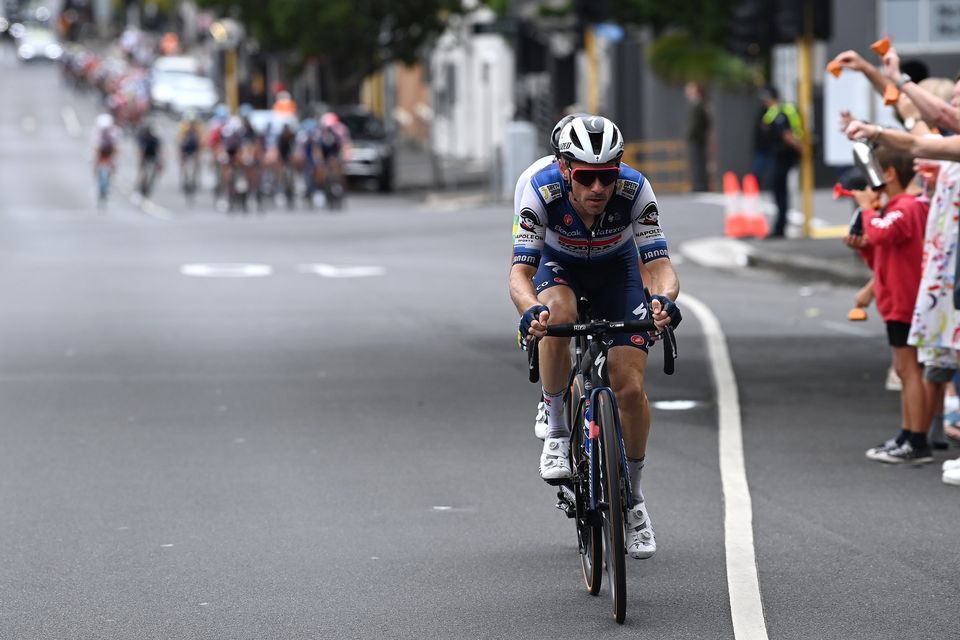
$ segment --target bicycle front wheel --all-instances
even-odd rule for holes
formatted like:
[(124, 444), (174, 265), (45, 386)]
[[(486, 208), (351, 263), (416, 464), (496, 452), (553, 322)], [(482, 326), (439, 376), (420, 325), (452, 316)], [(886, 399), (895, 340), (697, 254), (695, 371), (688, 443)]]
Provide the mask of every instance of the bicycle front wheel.
[(586, 588), (590, 595), (597, 596), (601, 588), (603, 561), (602, 553), (603, 545), (603, 532), (595, 517), (593, 512), (589, 511), (590, 459), (584, 448), (583, 424), (584, 420), (584, 381), (582, 375), (577, 375), (571, 385), (568, 406), (568, 423), (572, 429), (571, 446), (571, 454), (573, 470), (573, 489), (576, 501), (576, 522), (581, 569)]
[(626, 607), (626, 580), (624, 528), (623, 483), (621, 469), (622, 457), (616, 420), (616, 409), (610, 392), (597, 393), (597, 403), (594, 408), (596, 421), (600, 430), (600, 436), (597, 441), (600, 451), (600, 508), (604, 540), (604, 556), (612, 600), (614, 617), (618, 623), (624, 623)]

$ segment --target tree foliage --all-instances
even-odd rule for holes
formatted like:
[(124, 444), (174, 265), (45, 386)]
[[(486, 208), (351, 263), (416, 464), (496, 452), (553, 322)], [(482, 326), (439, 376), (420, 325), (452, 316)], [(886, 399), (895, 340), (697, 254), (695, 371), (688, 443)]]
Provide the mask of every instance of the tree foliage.
[(442, 30), (446, 17), (460, 4), (455, 0), (286, 0), (268, 2), (264, 0), (199, 0), (203, 6), (220, 9), (225, 13), (236, 12), (249, 34), (256, 38), (265, 51), (296, 51), (303, 60), (315, 58), (321, 63), (332, 102), (354, 101), (363, 79), (389, 61), (398, 60), (408, 63), (415, 61), (422, 46)]
[(662, 0), (621, 0), (617, 2), (609, 1), (610, 19), (621, 23), (651, 26), (657, 36), (649, 51), (651, 67), (662, 80), (672, 83), (681, 83), (689, 80), (731, 88), (747, 86), (755, 81), (756, 72), (741, 59), (729, 53), (725, 47), (734, 10), (743, 0), (685, 0), (681, 2), (666, 2)]

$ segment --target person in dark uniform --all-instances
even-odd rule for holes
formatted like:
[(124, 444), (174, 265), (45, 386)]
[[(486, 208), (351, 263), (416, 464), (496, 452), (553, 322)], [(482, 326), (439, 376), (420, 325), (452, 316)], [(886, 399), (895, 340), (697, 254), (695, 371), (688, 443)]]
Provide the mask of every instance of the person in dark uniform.
[(790, 170), (796, 165), (802, 150), (801, 140), (804, 134), (798, 111), (794, 105), (780, 102), (778, 92), (775, 87), (768, 85), (761, 92), (763, 103), (767, 108), (761, 119), (761, 124), (764, 128), (769, 146), (771, 158), (771, 172), (770, 185), (777, 207), (777, 214), (773, 229), (768, 237), (773, 238), (781, 238), (785, 235), (788, 207), (788, 187), (787, 180)]

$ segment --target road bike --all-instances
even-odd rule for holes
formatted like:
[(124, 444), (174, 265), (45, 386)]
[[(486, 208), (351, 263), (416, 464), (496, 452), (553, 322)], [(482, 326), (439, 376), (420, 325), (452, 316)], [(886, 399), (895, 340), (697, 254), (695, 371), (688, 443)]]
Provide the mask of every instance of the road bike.
[[(626, 509), (634, 503), (617, 402), (609, 381), (607, 336), (616, 333), (633, 333), (645, 335), (656, 331), (653, 320), (610, 321), (591, 318), (587, 298), (578, 301), (578, 323), (547, 326), (547, 337), (575, 337), (572, 346), (573, 363), (566, 398), (567, 421), (571, 428), (570, 454), (572, 475), (570, 479), (558, 481), (558, 508), (575, 521), (582, 574), (587, 591), (593, 596), (599, 593), (605, 567), (609, 584), (615, 621), (623, 623), (626, 611), (626, 586), (624, 526)], [(665, 374), (673, 375), (677, 349), (673, 328), (669, 326), (655, 335), (663, 344)], [(528, 348), (529, 380), (535, 382), (539, 381), (538, 340), (533, 340)]]

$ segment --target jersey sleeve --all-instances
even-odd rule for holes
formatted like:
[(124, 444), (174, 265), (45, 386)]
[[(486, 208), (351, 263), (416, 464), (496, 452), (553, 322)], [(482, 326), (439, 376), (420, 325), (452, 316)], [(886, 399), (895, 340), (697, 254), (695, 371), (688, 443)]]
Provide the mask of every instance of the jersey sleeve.
[(538, 267), (545, 239), (546, 220), (547, 214), (542, 200), (532, 182), (528, 181), (524, 187), (515, 208), (515, 212), (513, 228), (513, 264), (526, 264), (534, 267)]
[(634, 237), (640, 259), (644, 264), (659, 258), (669, 257), (666, 238), (659, 224), (659, 212), (657, 200), (649, 181), (645, 180), (631, 210), (631, 218)]

